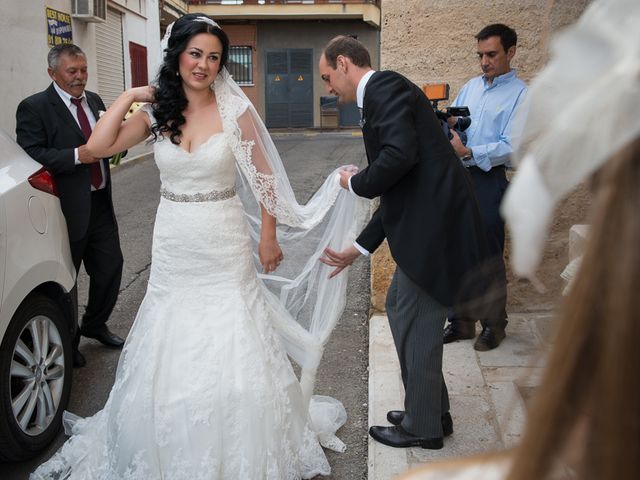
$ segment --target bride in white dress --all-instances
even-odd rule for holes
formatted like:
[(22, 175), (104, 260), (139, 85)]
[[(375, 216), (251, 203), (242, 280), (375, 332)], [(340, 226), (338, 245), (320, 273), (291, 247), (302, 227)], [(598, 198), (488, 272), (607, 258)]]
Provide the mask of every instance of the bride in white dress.
[[(214, 21), (195, 13), (179, 19), (168, 34), (168, 46), (156, 87), (131, 88), (117, 99), (95, 128), (87, 147), (97, 157), (104, 157), (133, 146), (153, 134), (155, 159), (163, 182), (153, 237), (151, 272), (147, 290), (121, 356), (113, 387), (103, 410), (84, 420), (67, 414), (67, 430), (72, 436), (60, 450), (32, 474), (32, 479), (124, 480), (178, 479), (298, 479), (330, 474), (330, 468), (319, 442), (339, 450), (343, 445), (331, 434), (345, 420), (321, 409), (327, 404), (312, 400), (313, 421), (309, 413), (309, 397), (324, 342), (344, 306), (344, 282), (326, 281), (327, 272), (317, 259), (323, 248), (351, 227), (355, 231), (356, 199), (343, 194), (335, 179), (331, 177), (305, 206), (296, 204), (277, 153), (256, 113), (224, 68), (230, 42)], [(287, 265), (278, 241), (280, 236), (309, 257), (290, 264), (285, 276), (264, 275)], [(152, 102), (126, 121), (120, 122), (133, 102)], [(288, 354), (302, 365), (303, 385), (296, 379)], [(265, 274), (258, 274), (254, 260), (254, 241), (259, 244), (257, 256)], [(287, 227), (277, 234), (276, 220)]]

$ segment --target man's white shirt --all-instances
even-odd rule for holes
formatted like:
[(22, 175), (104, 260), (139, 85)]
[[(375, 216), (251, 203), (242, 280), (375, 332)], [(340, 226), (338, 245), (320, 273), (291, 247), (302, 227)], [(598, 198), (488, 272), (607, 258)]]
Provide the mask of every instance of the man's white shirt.
[[(373, 70), (370, 70), (362, 77), (358, 84), (356, 92), (356, 100), (357, 106), (362, 112), (365, 89), (368, 82), (371, 77), (377, 71)], [(364, 248), (356, 242), (352, 245), (362, 254), (366, 256), (370, 256), (370, 252)], [(355, 195), (351, 185), (351, 176), (348, 180), (348, 186), (350, 191)]]
[[(54, 80), (53, 84), (56, 91), (64, 103), (71, 113), (79, 127), (81, 127), (77, 114), (77, 108), (71, 101), (71, 95), (59, 87)], [(89, 121), (92, 131), (98, 121), (94, 116), (87, 102), (85, 94), (81, 98), (82, 103), (81, 104)], [(106, 176), (102, 162), (99, 162), (103, 181), (99, 188), (104, 188), (106, 180)], [(78, 154), (78, 148), (74, 148), (74, 161), (76, 165), (81, 165)], [(91, 190), (94, 190), (93, 185)]]

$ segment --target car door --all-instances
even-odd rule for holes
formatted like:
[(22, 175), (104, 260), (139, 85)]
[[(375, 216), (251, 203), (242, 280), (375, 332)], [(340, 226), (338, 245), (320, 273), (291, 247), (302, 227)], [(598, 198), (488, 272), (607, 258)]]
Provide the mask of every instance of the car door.
[[(0, 194), (0, 313), (2, 310), (2, 301), (4, 297), (5, 265), (6, 267), (6, 242), (7, 237), (6, 226), (5, 203), (3, 198)], [(6, 327), (7, 326), (0, 325), (0, 337)]]

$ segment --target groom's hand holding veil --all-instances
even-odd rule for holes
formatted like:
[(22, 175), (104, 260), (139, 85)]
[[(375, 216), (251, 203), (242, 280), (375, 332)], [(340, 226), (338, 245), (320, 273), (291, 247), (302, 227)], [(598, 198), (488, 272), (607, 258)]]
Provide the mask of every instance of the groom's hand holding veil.
[(340, 178), (340, 183), (341, 187), (347, 190), (350, 190), (349, 184), (349, 180), (353, 175), (357, 174), (359, 170), (357, 166), (353, 165), (346, 165), (341, 167), (338, 173)]
[(354, 262), (357, 257), (361, 255), (361, 252), (357, 250), (355, 246), (351, 246), (340, 252), (335, 251), (328, 247), (324, 251), (325, 256), (320, 258), (319, 261), (329, 266), (338, 267), (330, 273), (329, 278), (332, 278), (337, 275)]
[[(338, 252), (328, 247), (324, 251), (324, 257), (319, 258), (319, 261), (329, 266), (337, 267), (329, 274), (329, 278), (333, 278), (354, 262), (357, 257), (361, 255), (361, 253), (355, 246), (351, 246), (340, 252)], [(346, 190), (350, 190), (349, 179), (359, 171), (358, 167), (354, 165), (343, 165), (338, 172), (339, 178), (340, 186)]]

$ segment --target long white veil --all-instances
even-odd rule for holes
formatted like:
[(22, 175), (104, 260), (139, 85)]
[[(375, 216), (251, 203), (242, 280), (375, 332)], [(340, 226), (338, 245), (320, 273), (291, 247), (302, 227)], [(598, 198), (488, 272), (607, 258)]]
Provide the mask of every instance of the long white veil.
[[(368, 210), (368, 201), (357, 197), (339, 186), (337, 169), (330, 173), (323, 184), (304, 205), (297, 202), (278, 152), (265, 126), (252, 104), (224, 68), (219, 74), (213, 86), (227, 139), (235, 156), (238, 173), (237, 191), (245, 207), (252, 235), (257, 248), (260, 234), (260, 203), (278, 220), (277, 237), (285, 257), (278, 270), (272, 274), (261, 274), (268, 302), (278, 314), (278, 329), (287, 353), (301, 368), (301, 386), (306, 401), (310, 403), (311, 420), (323, 446), (343, 452), (345, 446), (334, 434), (347, 418), (341, 402), (329, 397), (312, 396), (318, 366), (322, 357), (324, 346), (343, 311), (346, 301), (347, 273), (328, 279), (332, 269), (318, 260), (327, 246), (340, 251), (352, 243), (364, 224)], [(257, 269), (261, 269), (256, 249), (255, 257)]]

